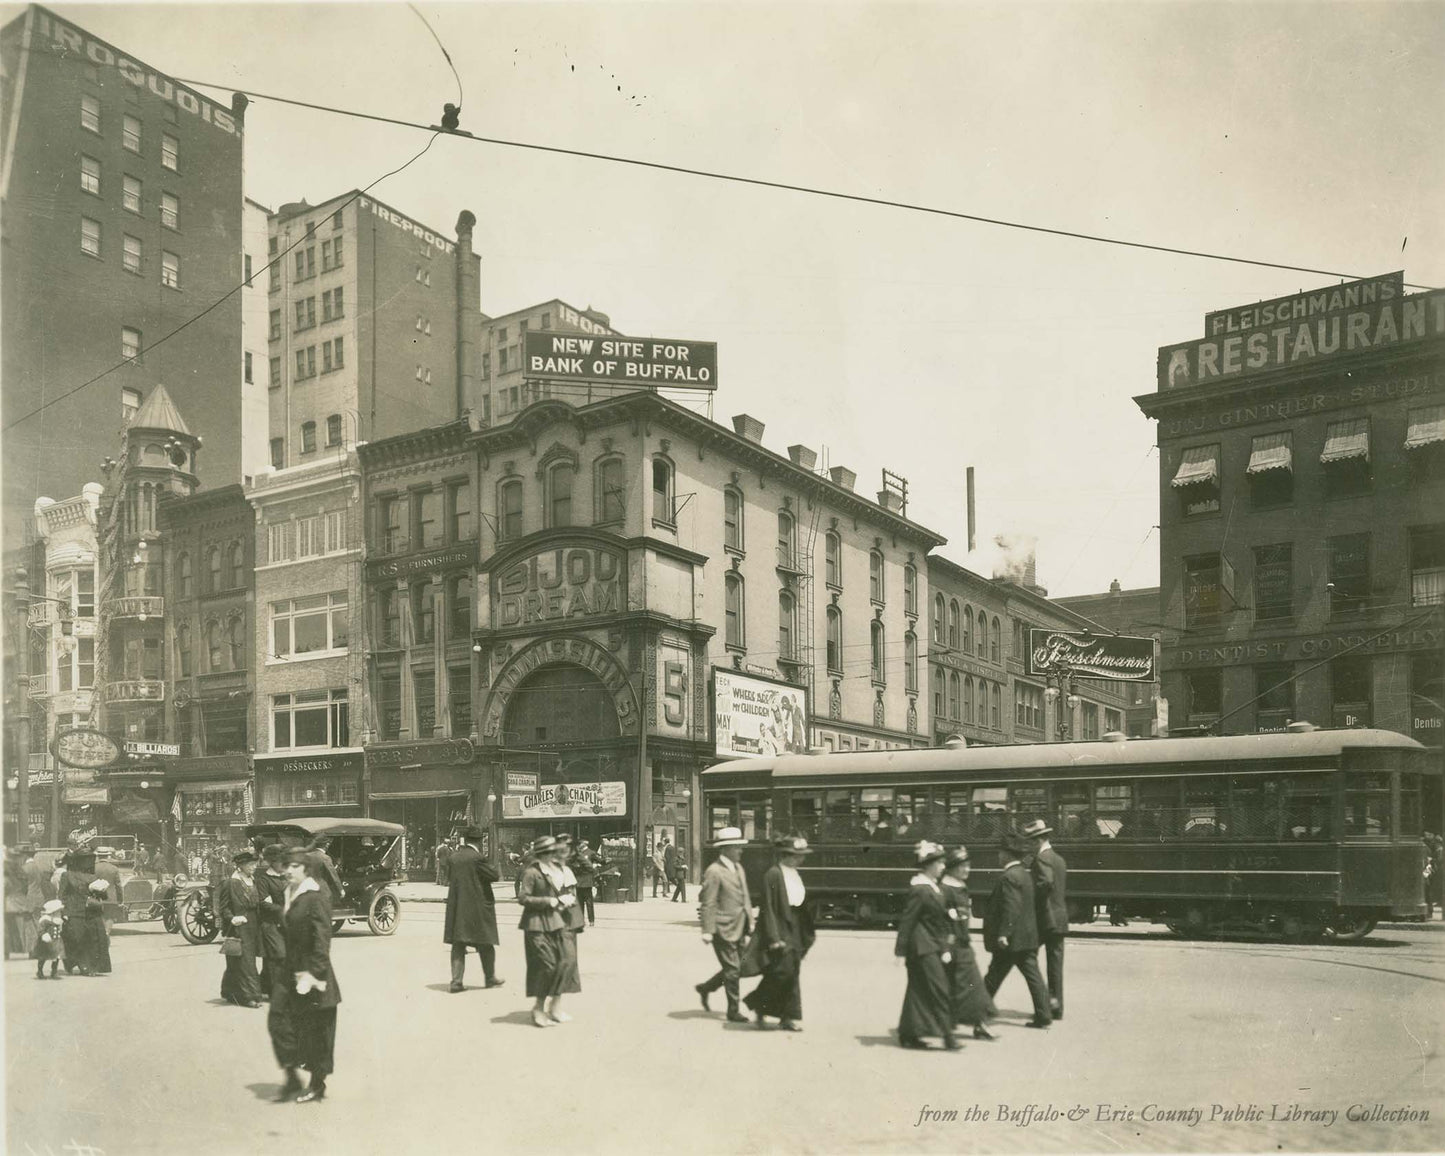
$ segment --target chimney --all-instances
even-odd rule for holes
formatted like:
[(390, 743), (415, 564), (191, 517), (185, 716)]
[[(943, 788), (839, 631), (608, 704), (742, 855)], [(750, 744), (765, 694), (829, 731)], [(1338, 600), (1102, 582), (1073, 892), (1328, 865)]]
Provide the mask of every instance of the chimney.
[(744, 438), (755, 443), (761, 443), (765, 427), (763, 422), (747, 414), (741, 414), (733, 416), (732, 421), (735, 432)]
[(829, 469), (829, 476), (834, 483), (851, 491), (854, 489), (857, 474), (853, 471), (843, 466), (834, 466)]
[(903, 507), (903, 499), (901, 495), (895, 492), (885, 489), (877, 492), (877, 501), (882, 508), (901, 515)]
[(1116, 578), (1111, 581), (1109, 592), (1116, 595), (1121, 593), (1121, 585), (1118, 579)]
[(976, 547), (975, 479), (974, 467), (970, 465), (966, 470), (967, 533), (967, 551), (972, 554)]
[(244, 94), (238, 92), (232, 94), (231, 103), (233, 116), (238, 127), (244, 127), (245, 112), (251, 100)]
[(472, 237), (476, 219), (470, 211), (462, 210), (456, 225), (457, 241), (455, 252), (456, 306), (456, 379), (455, 414), (460, 417), (468, 408), (479, 415), (483, 408), (477, 392), (477, 364), (481, 333), (479, 262), (472, 251)]
[(799, 443), (788, 447), (788, 454), (793, 463), (810, 472), (815, 469), (817, 458), (817, 452)]

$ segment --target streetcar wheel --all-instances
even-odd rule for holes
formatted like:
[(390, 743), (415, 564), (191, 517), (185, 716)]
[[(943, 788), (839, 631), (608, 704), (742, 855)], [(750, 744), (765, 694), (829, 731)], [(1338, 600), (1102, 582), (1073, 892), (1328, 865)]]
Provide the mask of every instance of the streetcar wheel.
[(203, 897), (197, 894), (184, 901), (177, 914), (179, 929), (183, 937), (192, 944), (203, 944), (211, 942), (217, 937), (219, 930), (213, 913)]
[(1343, 942), (1357, 942), (1364, 939), (1376, 927), (1376, 921), (1344, 913), (1339, 913), (1326, 924), (1323, 930), (1323, 937), (1328, 940)]
[(367, 924), (374, 935), (388, 936), (394, 933), (400, 918), (400, 904), (394, 893), (383, 890), (374, 895), (368, 909)]

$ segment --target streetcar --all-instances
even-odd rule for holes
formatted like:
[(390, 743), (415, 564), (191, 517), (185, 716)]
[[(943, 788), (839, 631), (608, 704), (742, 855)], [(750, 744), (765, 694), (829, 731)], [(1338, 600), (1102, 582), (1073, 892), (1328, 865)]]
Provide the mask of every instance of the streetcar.
[(1100, 741), (966, 748), (960, 740), (936, 749), (795, 755), (728, 761), (701, 774), (704, 811), (710, 830), (738, 826), (751, 839), (743, 860), (755, 895), (776, 834), (802, 834), (816, 849), (800, 869), (820, 920), (863, 925), (897, 921), (914, 871), (912, 845), (921, 839), (971, 847), (975, 899), (989, 893), (1000, 871), (995, 850), (1004, 832), (1043, 817), (1053, 829), (1051, 841), (1067, 860), (1070, 921), (1087, 924), (1106, 907), (1111, 919), (1138, 918), (1164, 924), (1180, 935), (1258, 934), (1290, 941), (1362, 939), (1380, 922), (1426, 919), (1422, 822), (1427, 797), (1435, 820), (1440, 810), (1441, 766), (1434, 754), (1407, 736), (1375, 729), (1322, 730), (1297, 722), (1286, 733), (1150, 740), (1111, 735)]

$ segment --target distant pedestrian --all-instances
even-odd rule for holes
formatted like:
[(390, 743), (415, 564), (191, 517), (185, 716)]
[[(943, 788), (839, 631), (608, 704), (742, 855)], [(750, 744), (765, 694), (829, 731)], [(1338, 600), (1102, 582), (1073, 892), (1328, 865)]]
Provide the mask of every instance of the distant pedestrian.
[(32, 898), (28, 893), (29, 889), (24, 866), (26, 844), (6, 850), (4, 862), (4, 953), (6, 958), (13, 953), (28, 956), (35, 942), (37, 917)]
[(1051, 1024), (1048, 990), (1038, 968), (1037, 957), (1039, 942), (1033, 882), (1029, 868), (1024, 863), (1032, 846), (1020, 836), (1009, 833), (1003, 840), (998, 856), (1002, 871), (990, 895), (984, 923), (985, 946), (993, 954), (985, 980), (989, 996), (995, 995), (1009, 971), (1016, 967), (1024, 977), (1032, 997), (1034, 1016), (1027, 1026), (1046, 1030)]
[(328, 852), (331, 841), (330, 837), (322, 835), (314, 838), (306, 849), (314, 855), (315, 877), (320, 885), (328, 889), (331, 907), (339, 906), (343, 901), (344, 888), (336, 867)]
[(587, 926), (595, 926), (595, 906), (594, 893), (597, 871), (606, 865), (591, 849), (589, 841), (583, 839), (579, 844), (569, 864), (576, 879), (577, 895), (580, 913), (585, 914)]
[(939, 882), (945, 867), (946, 852), (942, 846), (925, 840), (915, 846), (917, 873), (911, 878), (907, 905), (896, 936), (895, 955), (905, 958), (908, 981), (898, 1028), (898, 1042), (904, 1048), (927, 1049), (926, 1037), (941, 1037), (946, 1050), (959, 1050), (961, 1046), (955, 1038), (950, 977), (954, 946), (954, 922)]
[(436, 872), (436, 884), (443, 886), (448, 886), (450, 882), (449, 863), (453, 853), (453, 847), (450, 839), (445, 839), (436, 847), (434, 857)]
[(761, 898), (758, 930), (749, 952), (762, 977), (761, 983), (743, 1000), (757, 1016), (758, 1028), (767, 1028), (766, 1016), (778, 1016), (782, 1030), (800, 1031), (801, 1007), (800, 972), (802, 961), (815, 939), (812, 916), (806, 905), (806, 889), (796, 868), (811, 851), (805, 839), (799, 836), (782, 836), (775, 842), (776, 862), (764, 875)]
[(467, 946), (474, 947), (480, 957), (487, 989), (502, 986), (505, 981), (496, 977), (496, 947), (499, 942), (492, 884), (499, 880), (500, 874), (481, 850), (485, 835), (481, 828), (469, 824), (461, 833), (463, 844), (453, 853), (448, 846), (449, 884), (446, 902), (443, 940), (450, 945), (451, 980), (449, 992), (462, 992)]
[[(337, 1010), (342, 997), (330, 957), (332, 911), (328, 889), (318, 879), (322, 864), (315, 853), (298, 847), (287, 854), (283, 920), (286, 945), (283, 978), (276, 991), (284, 996), (282, 1014), (268, 1017), (275, 1057), (287, 1076), (276, 1098), (281, 1101), (293, 1098), (302, 1103), (325, 1098), (328, 1077), (333, 1073)], [(310, 1072), (310, 1084), (303, 1089), (297, 1071), (304, 1068)]]
[(233, 855), (234, 870), (223, 886), (226, 916), (221, 930), (228, 939), (238, 941), (239, 950), (225, 953), (225, 972), (222, 983), (222, 998), (235, 1005), (248, 1008), (261, 1007), (259, 979), (256, 970), (256, 960), (261, 948), (258, 889), (254, 881), (258, 857), (248, 849)]
[(696, 987), (704, 1009), (709, 1010), (709, 995), (720, 987), (725, 990), (727, 1002), (727, 1021), (747, 1023), (747, 1017), (741, 1014), (739, 980), (742, 947), (752, 926), (751, 899), (741, 857), (747, 841), (739, 828), (725, 827), (718, 832), (711, 845), (718, 851), (718, 857), (704, 872), (700, 900), (702, 941), (713, 948), (720, 970), (709, 979)]
[(950, 976), (955, 1025), (971, 1025), (973, 1038), (980, 1040), (994, 1040), (998, 1037), (986, 1026), (997, 1014), (997, 1010), (987, 990), (972, 947), (970, 934), (971, 904), (966, 885), (971, 869), (967, 849), (961, 846), (947, 855), (944, 877), (939, 881), (954, 924), (954, 945)]
[(567, 894), (566, 870), (558, 861), (563, 853), (557, 840), (551, 836), (541, 836), (530, 848), (534, 861), (524, 874), (521, 890), (522, 916), (519, 926), (523, 932), (527, 966), (526, 994), (533, 999), (532, 1020), (537, 1027), (549, 1027), (568, 1019), (560, 1009), (562, 995), (579, 992), (581, 988), (575, 953), (575, 940), (569, 943), (569, 908), (576, 906), (575, 894)]
[(134, 859), (134, 873), (136, 878), (145, 879), (150, 865), (151, 856), (144, 844), (137, 844)]
[(50, 979), (59, 979), (58, 968), (64, 956), (63, 926), (64, 922), (63, 905), (57, 898), (44, 902), (37, 926), (37, 937), (29, 956), (37, 961), (36, 978), (43, 979), (45, 962), (50, 962)]
[(666, 887), (663, 898), (668, 898), (668, 893), (674, 888), (676, 883), (677, 865), (679, 858), (677, 845), (666, 843), (664, 836), (663, 858)]
[(108, 976), (113, 971), (109, 943), (109, 929), (104, 918), (104, 905), (109, 894), (109, 884), (103, 878), (94, 878), (88, 886), (89, 893), (85, 908), (85, 918), (89, 924), (88, 937), (91, 953), (91, 974), (98, 976)]
[(1065, 940), (1068, 928), (1066, 891), (1067, 865), (1063, 857), (1052, 848), (1048, 837), (1053, 831), (1042, 819), (1034, 819), (1024, 826), (1021, 834), (1032, 840), (1034, 857), (1031, 869), (1034, 883), (1037, 924), (1044, 952), (1052, 1018), (1058, 1020), (1063, 1018)]
[(675, 857), (671, 879), (674, 887), (672, 902), (686, 902), (686, 882), (688, 867), (685, 851), (680, 845), (676, 845), (674, 849)]
[(667, 860), (666, 856), (667, 844), (667, 836), (661, 836), (655, 846), (652, 857), (653, 873), (653, 882), (652, 897), (658, 897), (658, 889), (661, 884), (663, 899), (668, 898), (669, 893)]

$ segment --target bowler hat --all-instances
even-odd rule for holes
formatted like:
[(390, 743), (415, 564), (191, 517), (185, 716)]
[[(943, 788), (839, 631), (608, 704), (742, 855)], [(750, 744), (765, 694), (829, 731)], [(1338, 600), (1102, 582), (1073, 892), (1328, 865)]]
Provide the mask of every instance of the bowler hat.
[(785, 835), (775, 839), (775, 848), (779, 854), (806, 855), (812, 852), (805, 837)]
[(461, 829), (460, 836), (463, 840), (480, 840), (485, 838), (485, 833), (482, 828), (474, 824), (468, 824)]
[(744, 846), (748, 841), (739, 827), (725, 827), (719, 830), (709, 845), (715, 848), (733, 846)]
[(1047, 825), (1043, 819), (1036, 818), (1025, 824), (1021, 831), (1022, 835), (1029, 838), (1037, 838), (1051, 834), (1053, 829)]
[(1032, 850), (1032, 844), (1026, 839), (1017, 833), (1009, 833), (1004, 836), (1001, 842), (1001, 850), (1009, 854), (1019, 856), (1029, 854)]
[(944, 858), (947, 852), (941, 845), (924, 839), (914, 846), (915, 862), (918, 867)]

